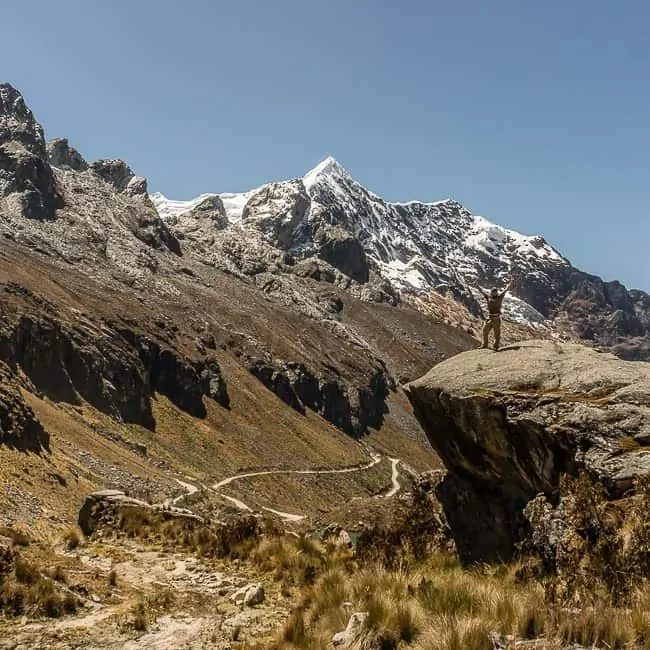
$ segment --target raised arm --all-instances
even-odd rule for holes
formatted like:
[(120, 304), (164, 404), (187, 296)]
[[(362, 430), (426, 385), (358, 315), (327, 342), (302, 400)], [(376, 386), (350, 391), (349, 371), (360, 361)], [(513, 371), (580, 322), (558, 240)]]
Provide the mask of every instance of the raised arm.
[(489, 292), (485, 290), (479, 285), (475, 285), (481, 294), (486, 298), (488, 298)]
[(511, 279), (506, 286), (500, 293), (501, 296), (505, 296), (505, 295), (510, 289), (512, 285), (512, 279)]

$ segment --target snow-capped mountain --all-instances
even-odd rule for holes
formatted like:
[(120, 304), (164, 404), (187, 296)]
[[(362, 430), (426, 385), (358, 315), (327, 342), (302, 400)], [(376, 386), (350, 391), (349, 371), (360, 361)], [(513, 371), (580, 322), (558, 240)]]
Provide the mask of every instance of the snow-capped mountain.
[[(511, 275), (518, 281), (547, 267), (570, 267), (569, 262), (539, 236), (525, 236), (472, 214), (457, 201), (445, 200), (429, 203), (414, 201), (405, 203), (387, 202), (358, 183), (343, 166), (330, 156), (300, 179), (270, 184), (249, 192), (238, 194), (204, 194), (190, 201), (173, 201), (160, 194), (153, 194), (151, 198), (159, 213), (172, 228), (188, 229), (196, 219), (195, 208), (208, 200), (220, 199), (227, 228), (248, 231), (258, 230), (262, 221), (266, 223), (266, 243), (285, 250), (297, 260), (314, 256), (323, 258), (358, 282), (364, 282), (373, 274), (390, 282), (398, 291), (410, 293), (450, 292), (476, 309), (477, 284), (504, 283)], [(511, 295), (506, 304), (506, 311), (513, 319), (525, 322), (537, 322), (545, 318), (535, 307)], [(349, 255), (357, 254), (360, 259), (354, 260), (323, 256), (323, 237), (331, 244), (333, 233), (328, 231), (335, 231), (338, 249), (349, 239)], [(274, 235), (279, 228), (285, 233), (281, 243)], [(268, 220), (275, 221), (275, 229), (268, 230)], [(356, 252), (352, 240), (361, 244)], [(183, 215), (191, 216), (189, 225)]]

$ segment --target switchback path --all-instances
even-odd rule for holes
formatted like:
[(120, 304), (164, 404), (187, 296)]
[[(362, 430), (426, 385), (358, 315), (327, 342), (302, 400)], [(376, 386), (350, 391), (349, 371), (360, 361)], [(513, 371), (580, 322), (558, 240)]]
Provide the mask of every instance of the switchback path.
[[(238, 509), (249, 512), (254, 512), (250, 506), (237, 498), (225, 494), (220, 490), (236, 481), (254, 477), (274, 475), (326, 475), (352, 473), (367, 470), (377, 465), (382, 459), (381, 455), (371, 451), (371, 460), (365, 464), (336, 469), (308, 470), (268, 470), (238, 474), (226, 478), (210, 486), (212, 490), (235, 505)], [(392, 486), (386, 494), (380, 496), (384, 498), (389, 498), (397, 494), (401, 489), (398, 466), (401, 460), (394, 458), (389, 458), (392, 466), (391, 474)], [(306, 515), (287, 513), (268, 507), (261, 507), (265, 511), (273, 513), (286, 521), (299, 521), (305, 519)], [(175, 498), (171, 502), (174, 506), (188, 496), (195, 493), (200, 489), (196, 486), (176, 479), (179, 484), (186, 489), (186, 493)]]

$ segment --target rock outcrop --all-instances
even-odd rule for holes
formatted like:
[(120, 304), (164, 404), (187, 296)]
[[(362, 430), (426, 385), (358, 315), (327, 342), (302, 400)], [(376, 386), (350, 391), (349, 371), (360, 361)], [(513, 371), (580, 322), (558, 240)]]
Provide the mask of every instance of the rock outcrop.
[(57, 138), (47, 142), (47, 153), (50, 164), (60, 169), (82, 172), (88, 170), (88, 164), (80, 153), (74, 148), (70, 146), (67, 138)]
[(159, 513), (163, 519), (181, 519), (199, 524), (204, 522), (203, 518), (185, 509), (168, 506), (152, 505), (148, 503), (128, 496), (122, 491), (109, 489), (95, 492), (87, 496), (79, 512), (78, 519), (78, 524), (84, 535), (89, 536), (102, 528), (113, 528), (119, 525), (120, 517), (126, 516), (130, 513)]
[(341, 378), (331, 373), (327, 376), (317, 374), (302, 363), (288, 362), (275, 364), (259, 359), (248, 359), (248, 370), (290, 407), (303, 414), (307, 408), (320, 414), (327, 420), (350, 435), (362, 435), (371, 427), (376, 429), (380, 428), (388, 408), (386, 402), (389, 393), (391, 382), (384, 368), (376, 368), (366, 382), (348, 386)]
[(23, 450), (38, 452), (49, 447), (49, 435), (44, 429), (31, 408), (25, 402), (20, 391), (20, 384), (15, 374), (8, 365), (0, 360), (0, 444)]
[(34, 389), (57, 401), (76, 403), (83, 399), (102, 411), (123, 421), (136, 423), (151, 429), (156, 428), (151, 408), (151, 401), (155, 392), (165, 395), (180, 408), (197, 417), (207, 414), (202, 399), (208, 397), (227, 407), (229, 403), (226, 385), (216, 360), (209, 357), (197, 360), (187, 358), (172, 348), (166, 348), (151, 338), (120, 325), (113, 329), (88, 322), (83, 328), (65, 327), (57, 313), (49, 315), (33, 316), (24, 314), (0, 327), (0, 355), (22, 370)]
[(30, 109), (26, 106), (21, 94), (9, 84), (0, 84), (0, 214), (5, 209), (14, 211), (29, 219), (48, 220), (55, 218), (57, 209), (62, 208), (64, 204), (49, 162), (42, 128), (35, 119)]
[(524, 526), (521, 511), (539, 492), (556, 499), (561, 475), (586, 471), (605, 487), (612, 498), (629, 492), (636, 478), (650, 473), (650, 365), (622, 361), (613, 355), (577, 345), (532, 340), (497, 352), (482, 350), (464, 353), (435, 366), (429, 373), (405, 387), (416, 416), (450, 473), (437, 491), (444, 504), (461, 554), (467, 559), (506, 557), (511, 554)]

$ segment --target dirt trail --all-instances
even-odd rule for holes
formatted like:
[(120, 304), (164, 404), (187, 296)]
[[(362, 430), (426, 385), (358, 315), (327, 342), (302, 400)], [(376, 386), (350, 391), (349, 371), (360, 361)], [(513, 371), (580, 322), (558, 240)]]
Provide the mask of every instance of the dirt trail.
[[(91, 594), (86, 606), (77, 615), (55, 622), (49, 621), (22, 623), (18, 620), (12, 622), (0, 632), (0, 650), (33, 649), (88, 650), (138, 648), (149, 650), (181, 647), (196, 650), (208, 647), (224, 650), (232, 648), (234, 630), (241, 630), (241, 640), (269, 641), (288, 615), (287, 605), (279, 600), (272, 583), (265, 584), (267, 596), (263, 603), (253, 608), (244, 608), (232, 602), (231, 595), (242, 587), (258, 580), (244, 565), (215, 565), (198, 557), (180, 553), (168, 553), (141, 547), (136, 542), (124, 541), (120, 544), (118, 556), (108, 553), (105, 545), (85, 547), (69, 554), (80, 557), (86, 572), (97, 572), (105, 576), (114, 569), (118, 582), (109, 593), (105, 589)], [(158, 598), (167, 593), (172, 600), (169, 611), (153, 616), (147, 631), (139, 632), (132, 625), (134, 607), (143, 597)]]
[(400, 459), (394, 458), (390, 458), (392, 466), (392, 482), (393, 486), (382, 498), (388, 498), (392, 497), (398, 493), (401, 489), (401, 485), (399, 482), (399, 477), (398, 464), (400, 463)]
[[(222, 493), (219, 489), (232, 483), (237, 480), (261, 476), (286, 474), (297, 475), (307, 475), (338, 474), (349, 473), (367, 470), (378, 464), (382, 459), (381, 455), (371, 451), (371, 461), (363, 465), (327, 470), (270, 470), (240, 474), (226, 478), (212, 485), (211, 489), (230, 501), (240, 509), (252, 512), (252, 508), (240, 500)], [(392, 467), (391, 472), (392, 488), (381, 498), (389, 498), (395, 496), (401, 489), (398, 466), (400, 459), (390, 457)], [(305, 519), (305, 515), (287, 513), (279, 511), (269, 507), (262, 507), (262, 509), (277, 515), (286, 521), (299, 521)]]
[(226, 478), (210, 487), (215, 491), (219, 491), (220, 488), (230, 484), (236, 480), (247, 478), (269, 475), (289, 474), (298, 475), (331, 474), (349, 473), (366, 470), (381, 462), (382, 456), (374, 453), (371, 453), (372, 459), (369, 463), (360, 466), (358, 465), (338, 469), (326, 470), (269, 470), (236, 475)]
[[(371, 460), (365, 464), (335, 469), (317, 470), (266, 470), (239, 474), (228, 477), (214, 484), (209, 488), (230, 502), (242, 511), (253, 512), (253, 508), (241, 500), (229, 495), (224, 494), (220, 489), (239, 480), (256, 477), (274, 475), (321, 475), (344, 474), (367, 470), (379, 464), (383, 457), (375, 452), (370, 451)], [(389, 458), (391, 465), (391, 474), (392, 486), (386, 494), (380, 495), (383, 499), (395, 496), (401, 489), (398, 466), (401, 459)], [(177, 483), (186, 489), (187, 492), (165, 502), (171, 505), (177, 505), (187, 497), (198, 492), (201, 488), (193, 484), (176, 479)], [(286, 521), (300, 521), (305, 519), (306, 515), (283, 512), (270, 507), (262, 506), (263, 510), (274, 514)]]

